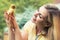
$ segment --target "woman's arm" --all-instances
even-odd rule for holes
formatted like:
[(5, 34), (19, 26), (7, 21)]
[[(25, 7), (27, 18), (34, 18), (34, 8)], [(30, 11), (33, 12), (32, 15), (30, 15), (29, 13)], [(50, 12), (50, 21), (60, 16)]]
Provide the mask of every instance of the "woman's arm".
[(13, 21), (10, 22), (13, 22), (14, 33), (15, 35), (15, 40), (28, 40), (28, 35), (26, 30), (25, 32), (25, 30), (21, 32), (21, 31), (14, 17), (12, 17)]
[(7, 25), (9, 29), (9, 40), (27, 40), (27, 32), (24, 31), (24, 33), (22, 32), (21, 34), (21, 32), (18, 25), (14, 16), (14, 14), (12, 15), (11, 13), (9, 16), (7, 12), (4, 13), (4, 14)]
[(5, 12), (4, 15), (6, 23), (8, 27), (8, 36), (9, 38), (7, 39), (11, 40), (15, 40), (15, 35), (12, 29), (13, 29), (13, 25), (11, 24), (9, 14), (8, 16), (7, 12)]
[(21, 32), (17, 23), (14, 15), (15, 6), (16, 5), (12, 4), (7, 12), (6, 10), (4, 14), (4, 15), (6, 23), (9, 29), (9, 34), (8, 32), (9, 36), (9, 40), (27, 40), (27, 32), (25, 31), (21, 33)]

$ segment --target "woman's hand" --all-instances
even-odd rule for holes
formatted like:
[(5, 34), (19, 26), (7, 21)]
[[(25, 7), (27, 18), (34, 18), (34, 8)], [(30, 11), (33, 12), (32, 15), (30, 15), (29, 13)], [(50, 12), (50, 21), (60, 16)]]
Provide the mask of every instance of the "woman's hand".
[(10, 10), (5, 11), (4, 14), (5, 19), (7, 19), (9, 21), (13, 20), (15, 17), (14, 16), (15, 6), (16, 5), (12, 4), (9, 9)]
[(4, 13), (5, 20), (10, 21), (14, 20), (15, 16), (14, 18), (14, 13), (8, 14), (6, 10)]

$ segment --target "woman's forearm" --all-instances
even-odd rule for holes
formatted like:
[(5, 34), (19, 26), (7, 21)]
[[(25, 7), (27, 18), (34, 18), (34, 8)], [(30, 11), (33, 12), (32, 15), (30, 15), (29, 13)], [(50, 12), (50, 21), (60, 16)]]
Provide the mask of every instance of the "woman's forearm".
[(15, 19), (14, 20), (13, 22), (14, 28), (15, 40), (22, 40), (22, 37), (20, 29)]
[(9, 26), (8, 31), (8, 39), (11, 40), (15, 40), (15, 35), (11, 28)]
[(15, 40), (15, 35), (12, 29), (13, 29), (11, 24), (9, 23), (8, 19), (6, 19), (6, 23), (8, 27), (8, 39), (11, 40)]

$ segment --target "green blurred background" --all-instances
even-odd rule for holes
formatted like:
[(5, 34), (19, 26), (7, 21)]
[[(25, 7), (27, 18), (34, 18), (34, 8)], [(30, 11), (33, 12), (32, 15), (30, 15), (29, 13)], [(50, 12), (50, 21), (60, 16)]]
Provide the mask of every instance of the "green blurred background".
[(2, 39), (3, 40), (4, 32), (7, 32), (7, 28), (5, 27), (7, 27), (6, 23), (4, 19), (4, 11), (8, 10), (8, 9), (11, 4), (15, 4), (16, 6), (15, 16), (18, 24), (21, 29), (25, 23), (30, 19), (31, 19), (31, 18), (35, 11), (37, 9), (41, 6), (48, 3), (52, 3), (54, 1), (52, 0), (0, 0), (0, 39)]

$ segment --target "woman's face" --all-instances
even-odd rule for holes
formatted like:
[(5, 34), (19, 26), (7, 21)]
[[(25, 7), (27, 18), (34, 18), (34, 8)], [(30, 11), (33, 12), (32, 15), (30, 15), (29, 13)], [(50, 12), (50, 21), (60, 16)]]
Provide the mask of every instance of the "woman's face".
[(39, 10), (37, 10), (32, 19), (34, 23), (38, 24), (39, 22), (39, 24), (44, 22), (45, 21), (47, 16), (48, 16), (48, 12), (47, 11), (44, 7), (40, 7)]

